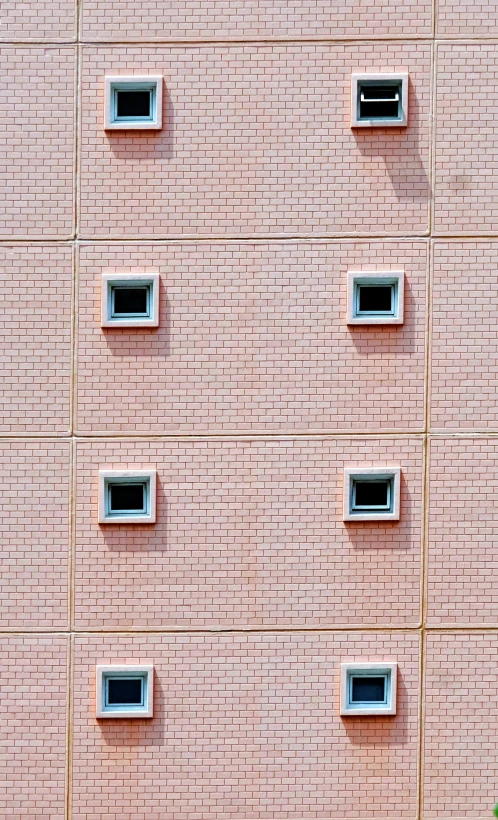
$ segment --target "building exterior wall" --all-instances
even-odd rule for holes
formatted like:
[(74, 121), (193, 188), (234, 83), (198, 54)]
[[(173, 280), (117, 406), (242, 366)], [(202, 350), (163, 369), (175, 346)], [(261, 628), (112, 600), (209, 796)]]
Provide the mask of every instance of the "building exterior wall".
[[(498, 605), (496, 591), (498, 319), (497, 3), (423, 0), (141, 0), (5, 0), (0, 11), (0, 206), (2, 563), (0, 577), (1, 760), (0, 817), (24, 820), (483, 820), (491, 815), (497, 792)], [(348, 121), (351, 72), (407, 70), (410, 99), (408, 128), (352, 130)], [(104, 131), (103, 93), (105, 73), (164, 75), (163, 129), (146, 132)], [(102, 273), (152, 270), (160, 276), (159, 328), (103, 329), (99, 323)], [(98, 472), (103, 469), (157, 469), (157, 522), (153, 525), (101, 526), (97, 514)], [(346, 278), (349, 270), (404, 270), (406, 315), (401, 326), (353, 327), (346, 324)], [(95, 719), (95, 666), (121, 663), (154, 664), (154, 717), (149, 720)], [(344, 523), (342, 513), (344, 467), (398, 464), (402, 472), (400, 521)], [(398, 661), (397, 716), (343, 718), (338, 711), (341, 661)]]

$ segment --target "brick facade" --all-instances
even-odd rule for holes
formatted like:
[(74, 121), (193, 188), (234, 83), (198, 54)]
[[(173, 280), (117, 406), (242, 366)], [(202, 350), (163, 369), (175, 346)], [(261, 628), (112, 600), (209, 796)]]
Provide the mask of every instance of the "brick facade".
[[(2, 694), (0, 816), (16, 820), (481, 820), (491, 816), (496, 790), (498, 617), (496, 587), (498, 230), (496, 3), (420, 0), (142, 0), (5, 0), (0, 11), (1, 105), (2, 109), (0, 239), (2, 373), (0, 451), (3, 492), (0, 639)], [(163, 128), (156, 131), (105, 131), (103, 104), (105, 74), (163, 75)], [(409, 118), (407, 128), (350, 129), (351, 72), (409, 72)], [(157, 469), (157, 523), (102, 526), (97, 517), (98, 473), (102, 470)], [(154, 716), (150, 719), (95, 719), (95, 666), (126, 663), (154, 665)], [(101, 275), (152, 271), (160, 277), (159, 328), (101, 328)], [(401, 467), (400, 521), (343, 521), (343, 468), (387, 465)], [(404, 324), (397, 326), (347, 326), (346, 281), (350, 271), (404, 271)], [(399, 663), (396, 716), (339, 716), (340, 663), (375, 661)]]

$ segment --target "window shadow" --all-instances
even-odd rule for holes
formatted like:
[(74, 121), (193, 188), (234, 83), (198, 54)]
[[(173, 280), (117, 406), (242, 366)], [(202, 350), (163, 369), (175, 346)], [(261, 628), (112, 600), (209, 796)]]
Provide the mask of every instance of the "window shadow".
[(114, 718), (110, 717), (97, 719), (103, 739), (106, 745), (115, 749), (121, 749), (137, 747), (162, 747), (165, 742), (165, 700), (164, 691), (156, 671), (154, 669), (154, 716), (150, 718)]
[(137, 163), (147, 162), (151, 160), (166, 160), (174, 157), (174, 109), (170, 93), (166, 82), (163, 83), (162, 129), (158, 130), (131, 130), (107, 131), (106, 135), (110, 148), (116, 158), (125, 160), (129, 165), (130, 161)]
[[(424, 354), (425, 338), (424, 328), (417, 334), (416, 312), (419, 306), (415, 298), (407, 277), (405, 275), (404, 296), (404, 321), (402, 325), (348, 325), (349, 335), (357, 352), (366, 357), (389, 356), (394, 359), (401, 354), (414, 353), (417, 348), (417, 335), (419, 335), (422, 348), (419, 353)], [(393, 268), (402, 267), (393, 264)], [(387, 269), (388, 265), (381, 266)]]
[(117, 524), (107, 523), (99, 525), (106, 548), (113, 552), (132, 553), (143, 551), (167, 551), (168, 537), (168, 508), (167, 499), (161, 482), (158, 475), (156, 491), (156, 524)]
[[(428, 203), (431, 195), (430, 184), (420, 151), (420, 110), (413, 82), (409, 81), (409, 110), (407, 127), (391, 127), (353, 128), (354, 137), (360, 152), (364, 157), (383, 160), (395, 194), (399, 202)], [(425, 166), (429, 165), (429, 138), (427, 137), (427, 154)]]
[(364, 748), (389, 748), (403, 746), (414, 741), (413, 736), (409, 737), (408, 726), (409, 694), (400, 670), (398, 668), (397, 687), (397, 714), (393, 716), (384, 716), (380, 715), (372, 716), (341, 716), (346, 735), (352, 745)]
[(166, 359), (171, 355), (171, 304), (167, 296), (167, 290), (161, 278), (159, 284), (159, 327), (143, 327), (131, 328), (121, 327), (111, 328), (107, 327), (102, 329), (108, 350), (112, 356), (124, 358), (129, 357), (134, 358), (143, 358), (160, 357)]
[(419, 511), (419, 521), (414, 520), (416, 515), (412, 498), (402, 472), (401, 471), (400, 484), (400, 521), (348, 521), (344, 522), (351, 546), (359, 553), (376, 549), (393, 549), (399, 552), (407, 552), (416, 549), (418, 543), (412, 536), (413, 531), (420, 532), (422, 524), (421, 517), (421, 511)]

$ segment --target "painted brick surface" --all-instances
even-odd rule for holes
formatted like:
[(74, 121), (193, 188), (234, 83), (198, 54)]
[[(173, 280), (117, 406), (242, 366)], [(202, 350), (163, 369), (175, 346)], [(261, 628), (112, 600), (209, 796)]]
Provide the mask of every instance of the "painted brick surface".
[[(430, 46), (424, 43), (351, 45), (250, 45), (174, 48), (142, 46), (84, 47), (82, 60), (81, 229), (82, 237), (128, 237), (206, 235), (239, 237), (265, 235), (384, 233), (426, 232), (428, 225), (428, 145)], [(409, 126), (405, 129), (364, 130), (353, 134), (349, 124), (350, 75), (353, 70), (385, 70), (408, 69), (411, 79)], [(158, 132), (104, 132), (102, 124), (105, 74), (164, 74), (163, 130)]]
[(496, 274), (498, 259), (498, 243), (485, 241), (461, 242), (435, 242), (434, 263), (432, 354), (431, 418), (433, 428), (496, 430), (498, 414), (495, 400), (498, 386), (498, 347), (496, 337), (496, 306), (498, 302), (498, 286)]
[(69, 521), (69, 477), (70, 445), (66, 442), (33, 441), (27, 442), (0, 441), (0, 469), (2, 488), (2, 516), (0, 520), (0, 540), (2, 554), (0, 580), (0, 621), (3, 627), (14, 627), (18, 629), (47, 627), (62, 628), (67, 626), (67, 604)]
[(0, 40), (12, 39), (27, 40), (39, 40), (43, 39), (50, 40), (75, 38), (76, 32), (76, 0), (36, 0), (32, 2), (28, 0), (3, 0), (0, 13)]
[(498, 3), (494, 0), (482, 0), (458, 2), (458, 0), (438, 0), (437, 29), (439, 35), (461, 37), (488, 37), (497, 36), (498, 32), (497, 16), (498, 12)]
[[(376, 624), (417, 625), (419, 613), (422, 447), (421, 441), (316, 439), (279, 441), (91, 442), (78, 443), (77, 485), (78, 489), (75, 609), (78, 628), (105, 627), (297, 626)], [(158, 468), (157, 525), (97, 525), (96, 484), (98, 469), (141, 468)], [(402, 465), (401, 521), (345, 524), (342, 520), (343, 466), (398, 464)]]
[[(414, 818), (416, 809), (417, 749), (418, 634), (315, 634), (284, 635), (219, 635), (77, 636), (75, 644), (75, 745), (73, 798), (73, 820), (161, 820), (173, 816), (179, 820), (245, 818), (393, 818)], [(99, 662), (155, 662), (155, 714), (151, 721), (94, 720), (94, 666)], [(385, 718), (340, 718), (338, 698), (339, 666), (341, 660), (375, 660), (395, 657), (399, 661), (398, 716)], [(361, 781), (362, 790), (350, 786)]]
[[(496, 712), (498, 616), (496, 607), (497, 375), (496, 4), (482, 1), (320, 0), (4, 0), (0, 5), (0, 237), (1, 705), (0, 818), (70, 820), (485, 820), (496, 802)], [(102, 330), (99, 315), (102, 272), (157, 270), (161, 279), (161, 322), (155, 330)], [(158, 468), (158, 523), (147, 526), (97, 525), (97, 475), (102, 468)], [(164, 128), (156, 132), (104, 132), (103, 79), (108, 74), (161, 74), (164, 78)], [(95, 664), (148, 661), (155, 666), (154, 717), (150, 720), (95, 720)], [(404, 70), (410, 75), (409, 127), (350, 130), (350, 73)], [(345, 277), (350, 269), (406, 271), (405, 323), (398, 327), (347, 327)], [(342, 519), (343, 467), (384, 464), (402, 467), (401, 521), (345, 524)], [(396, 718), (339, 718), (340, 661), (398, 661), (400, 673)]]
[(0, 238), (67, 238), (71, 237), (73, 212), (74, 74), (76, 53), (74, 47), (5, 46), (0, 49), (0, 110), (2, 114), (2, 136), (0, 144), (0, 176), (2, 180), (2, 198), (0, 206)]
[(497, 513), (494, 501), (498, 487), (497, 475), (498, 445), (496, 439), (433, 439), (431, 446), (429, 563), (428, 570), (428, 616), (431, 624), (457, 623), (461, 625), (496, 623), (498, 619), (495, 578)]
[[(80, 251), (78, 430), (83, 433), (328, 430), (422, 430), (423, 422), (425, 347), (425, 305), (427, 250), (426, 243), (364, 243), (316, 244), (303, 243), (146, 246), (84, 245)], [(156, 330), (101, 329), (100, 324), (100, 279), (103, 271), (159, 270), (162, 278), (160, 327)], [(405, 324), (400, 327), (348, 327), (345, 322), (347, 269), (406, 270)]]
[(93, 0), (82, 0), (83, 35), (92, 39), (121, 40), (227, 37), (231, 38), (250, 37), (288, 36), (293, 37), (355, 35), (359, 37), (415, 34), (431, 36), (431, 4), (425, 0), (417, 4), (414, 0), (382, 0), (375, 2), (371, 0), (346, 0), (342, 3), (331, 3), (326, 0), (211, 0), (207, 3), (202, 0), (171, 0), (167, 3), (161, 3), (156, 0), (144, 0), (139, 4), (132, 0), (108, 0), (104, 3)]
[(34, 636), (2, 635), (0, 639), (2, 694), (2, 718), (0, 726), (0, 754), (2, 762), (2, 776), (0, 780), (0, 812), (2, 817), (18, 820), (29, 818), (49, 818), (53, 820), (65, 820), (66, 721), (67, 685), (67, 636)]
[(2, 310), (0, 329), (1, 362), (0, 431), (5, 434), (68, 434), (70, 422), (70, 370), (72, 291), (72, 250), (67, 245), (0, 245), (0, 286)]
[(498, 140), (494, 123), (498, 94), (496, 83), (498, 68), (495, 45), (488, 43), (471, 44), (439, 44), (437, 52), (437, 86), (436, 109), (437, 146), (436, 155), (434, 225), (436, 231), (451, 234), (460, 232), (483, 234), (496, 231), (498, 178), (495, 159)]
[(495, 695), (498, 642), (496, 633), (470, 634), (463, 632), (458, 634), (431, 634), (427, 635), (425, 745), (424, 766), (425, 770), (424, 817), (430, 820), (455, 817), (466, 818), (482, 818), (491, 814), (496, 801), (497, 759), (497, 711)]

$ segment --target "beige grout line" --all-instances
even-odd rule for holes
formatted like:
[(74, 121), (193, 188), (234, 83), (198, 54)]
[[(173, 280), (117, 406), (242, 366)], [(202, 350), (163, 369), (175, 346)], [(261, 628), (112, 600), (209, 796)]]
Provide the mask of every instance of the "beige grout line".
[(423, 626), (420, 636), (420, 670), (418, 711), (419, 725), (419, 749), (418, 772), (418, 812), (419, 820), (422, 820), (424, 811), (424, 786), (425, 764), (424, 760), (425, 738), (425, 734), (424, 730), (425, 724), (425, 677), (426, 655), (426, 642), (427, 630)]
[(73, 704), (74, 700), (73, 696), (74, 660), (74, 636), (71, 632), (68, 636), (67, 682), (67, 715), (66, 738), (66, 771), (65, 794), (65, 814), (66, 820), (70, 820), (72, 811), (72, 776), (73, 742), (74, 727), (73, 714)]
[(77, 488), (76, 441), (73, 439), (70, 444), (71, 457), (70, 468), (70, 501), (69, 508), (70, 527), (69, 544), (68, 567), (68, 622), (70, 631), (74, 630), (74, 614), (75, 596), (74, 592), (75, 576), (76, 525), (76, 492)]
[(256, 46), (277, 45), (350, 44), (389, 43), (404, 44), (419, 43), (423, 45), (430, 44), (434, 42), (452, 45), (494, 44), (498, 43), (498, 37), (494, 34), (467, 37), (429, 33), (425, 35), (410, 35), (404, 34), (379, 36), (374, 34), (361, 36), (349, 35), (322, 35), (292, 36), (288, 35), (220, 37), (174, 38), (158, 38), (152, 39), (127, 37), (129, 38), (97, 39), (72, 37), (59, 39), (17, 38), (0, 39), (0, 46), (9, 46), (32, 47), (39, 46), (52, 47), (75, 46), (79, 44), (90, 47), (140, 46), (149, 47), (186, 47), (252, 45)]
[(67, 245), (73, 243), (87, 247), (106, 245), (122, 245), (126, 246), (135, 245), (166, 247), (170, 246), (204, 244), (212, 245), (223, 244), (231, 245), (244, 244), (301, 244), (380, 243), (428, 242), (432, 239), (443, 242), (491, 242), (498, 241), (498, 232), (453, 233), (427, 232), (408, 234), (368, 234), (364, 233), (306, 234), (288, 234), (246, 235), (241, 236), (231, 235), (179, 235), (174, 237), (147, 235), (134, 236), (79, 237), (75, 239), (68, 236), (59, 239), (23, 236), (11, 238), (0, 238), (0, 246), (27, 246), (39, 244), (49, 246)]
[(234, 244), (241, 242), (263, 244), (294, 244), (298, 245), (303, 242), (311, 242), (319, 244), (338, 243), (344, 242), (370, 244), (383, 244), (387, 242), (400, 243), (408, 243), (412, 242), (427, 243), (431, 238), (428, 232), (423, 234), (366, 234), (354, 237), (338, 234), (328, 236), (324, 234), (308, 234), (304, 239), (299, 236), (288, 235), (245, 236), (241, 239), (238, 235), (207, 235), (203, 237), (195, 235), (159, 238), (149, 236), (144, 239), (142, 235), (130, 238), (129, 234), (125, 237), (119, 238), (109, 237), (105, 238), (93, 237), (82, 238), (78, 237), (47, 238), (33, 237), (10, 238), (0, 237), (0, 244), (15, 247), (24, 247), (33, 244), (42, 243), (49, 247), (57, 247), (61, 245), (71, 246), (75, 243), (83, 247), (90, 247), (116, 243), (127, 245), (143, 244), (147, 245), (152, 242), (156, 245), (163, 247), (191, 242)]
[[(67, 769), (65, 817), (70, 820), (72, 815), (72, 778), (74, 714), (73, 708), (74, 704), (74, 583), (76, 536), (76, 440), (74, 434), (77, 415), (77, 366), (78, 294), (79, 250), (77, 243), (79, 220), (79, 174), (81, 71), (81, 50), (78, 42), (76, 47), (75, 94), (73, 206), (73, 257), (71, 351), (70, 459), (70, 491), (69, 514), (70, 533), (68, 549), (68, 620), (69, 632), (68, 659), (68, 699), (66, 761)], [(80, 29), (80, 0), (76, 0), (76, 40), (79, 41)]]
[[(419, 652), (418, 742), (417, 779), (417, 812), (418, 820), (422, 820), (423, 814), (424, 766), (424, 751), (425, 647), (427, 604), (426, 594), (428, 559), (428, 544), (429, 474), (430, 463), (429, 459), (430, 397), (431, 343), (432, 246), (433, 242), (431, 238), (427, 247), (426, 312), (424, 380), (424, 429), (423, 462), (421, 564), (420, 593), (420, 612), (421, 626)], [(436, 86), (435, 63), (435, 45), (433, 41), (431, 51), (431, 70), (429, 132), (429, 227), (431, 237), (434, 229), (435, 150), (435, 102)], [(432, 8), (432, 17), (433, 33), (435, 36), (436, 16), (436, 0), (433, 1)]]
[(198, 636), (220, 634), (311, 634), (315, 633), (332, 634), (344, 634), (350, 632), (369, 634), (463, 634), (494, 634), (498, 637), (498, 622), (494, 624), (459, 624), (417, 626), (397, 625), (374, 626), (370, 625), (337, 625), (308, 627), (304, 626), (288, 627), (271, 626), (239, 627), (230, 626), (206, 627), (140, 627), (72, 628), (26, 628), (22, 629), (14, 627), (0, 629), (0, 634), (5, 637), (18, 636), (70, 636), (115, 635), (119, 636), (134, 635), (194, 635)]
[(261, 431), (247, 431), (239, 433), (233, 431), (225, 433), (216, 432), (210, 433), (194, 433), (148, 434), (125, 433), (121, 434), (103, 433), (96, 433), (80, 435), (52, 437), (41, 434), (31, 436), (4, 434), (0, 435), (0, 441), (9, 442), (21, 441), (58, 442), (71, 441), (100, 443), (125, 441), (129, 443), (147, 441), (153, 442), (226, 441), (260, 441), (327, 440), (374, 440), (390, 438), (399, 441), (424, 439), (425, 435), (423, 431), (376, 431), (360, 432), (354, 433), (348, 432), (310, 431), (278, 431), (273, 433)]
[(362, 432), (336, 432), (327, 430), (319, 431), (283, 431), (276, 432), (246, 431), (239, 433), (233, 431), (225, 433), (154, 433), (150, 435), (146, 433), (95, 433), (53, 436), (37, 433), (30, 435), (21, 432), (18, 436), (8, 433), (0, 433), (0, 440), (5, 443), (29, 441), (59, 443), (70, 441), (99, 444), (123, 441), (131, 443), (145, 441), (163, 442), (174, 441), (182, 442), (197, 441), (297, 441), (303, 440), (318, 441), (322, 440), (339, 441), (344, 440), (359, 441), (384, 439), (388, 438), (396, 441), (419, 440), (446, 439), (493, 440), (498, 437), (498, 430), (430, 430), (426, 433), (420, 430), (397, 430), (387, 431), (383, 430)]
[(259, 431), (196, 433), (137, 434), (132, 432), (119, 434), (107, 433), (46, 435), (42, 433), (14, 435), (10, 433), (0, 433), (0, 441), (6, 442), (31, 441), (56, 443), (68, 441), (91, 442), (96, 443), (126, 441), (131, 443), (144, 441), (159, 442), (177, 441), (181, 442), (196, 441), (252, 441), (267, 440), (271, 441), (312, 440), (375, 440), (388, 438), (400, 441), (406, 440), (443, 439), (460, 439), (493, 440), (498, 437), (498, 430), (450, 430), (420, 431), (371, 431), (344, 432), (330, 431), (289, 431), (263, 432)]
[(8, 247), (25, 246), (40, 244), (49, 247), (74, 244), (86, 247), (109, 245), (131, 246), (138, 245), (163, 247), (194, 244), (226, 245), (249, 244), (263, 245), (270, 244), (317, 244), (366, 243), (370, 244), (381, 243), (403, 243), (407, 242), (418, 243), (433, 241), (450, 242), (473, 242), (498, 241), (498, 233), (454, 233), (448, 234), (428, 231), (424, 233), (402, 234), (347, 234), (257, 235), (252, 236), (216, 235), (193, 235), (177, 236), (170, 238), (163, 236), (156, 237), (151, 235), (107, 237), (91, 237), (77, 238), (65, 237), (58, 239), (51, 238), (29, 237), (0, 238), (0, 244)]

